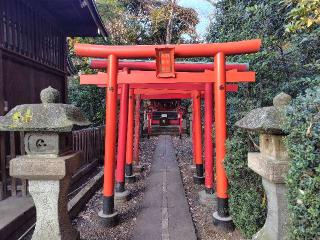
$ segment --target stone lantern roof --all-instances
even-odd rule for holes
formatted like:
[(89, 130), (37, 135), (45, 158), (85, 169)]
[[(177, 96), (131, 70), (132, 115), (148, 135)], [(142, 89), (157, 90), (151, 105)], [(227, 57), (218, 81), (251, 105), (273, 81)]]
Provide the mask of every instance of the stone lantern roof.
[(283, 134), (282, 126), (284, 119), (284, 108), (290, 104), (291, 100), (291, 96), (287, 94), (282, 92), (276, 96), (273, 100), (273, 106), (269, 107), (258, 108), (251, 111), (243, 118), (236, 122), (236, 126), (240, 128), (245, 129), (249, 131), (261, 133), (277, 134)]
[(70, 132), (73, 130), (90, 125), (90, 123), (83, 114), (80, 109), (72, 105), (59, 103), (60, 99), (60, 95), (59, 91), (49, 86), (49, 87), (41, 91), (40, 95), (42, 103), (40, 104), (27, 104), (19, 105), (12, 109), (9, 113), (2, 117), (0, 117), (0, 131), (13, 131), (40, 132), (38, 131), (47, 132)]

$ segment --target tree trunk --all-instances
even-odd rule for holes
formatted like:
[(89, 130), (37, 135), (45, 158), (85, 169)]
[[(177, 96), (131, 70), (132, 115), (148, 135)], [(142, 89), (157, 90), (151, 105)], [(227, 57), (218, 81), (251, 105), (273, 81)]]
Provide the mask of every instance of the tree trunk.
[(172, 39), (172, 31), (173, 23), (174, 13), (176, 5), (176, 0), (172, 0), (171, 5), (171, 10), (170, 15), (167, 26), (166, 39), (166, 44), (170, 44)]

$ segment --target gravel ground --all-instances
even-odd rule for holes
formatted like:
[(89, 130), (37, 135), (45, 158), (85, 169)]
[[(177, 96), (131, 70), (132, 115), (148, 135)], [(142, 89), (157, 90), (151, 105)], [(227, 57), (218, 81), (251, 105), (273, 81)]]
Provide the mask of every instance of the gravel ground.
[[(116, 207), (120, 218), (120, 224), (112, 228), (103, 227), (99, 220), (97, 213), (101, 210), (102, 204), (102, 197), (101, 190), (94, 195), (87, 204), (85, 209), (79, 214), (77, 218), (73, 220), (73, 225), (78, 229), (82, 240), (130, 240), (136, 224), (136, 218), (140, 211), (141, 205), (143, 201), (143, 196), (146, 183), (145, 179), (149, 174), (153, 155), (158, 139), (156, 136), (149, 139), (143, 138), (140, 145), (140, 157), (141, 163), (145, 170), (140, 174), (137, 182), (133, 184), (127, 184), (126, 188), (131, 192), (132, 196), (129, 201)], [(184, 136), (181, 140), (177, 137), (173, 137), (173, 141), (185, 191), (193, 221), (195, 225), (198, 240), (239, 240), (243, 239), (237, 230), (231, 233), (225, 233), (220, 231), (212, 224), (212, 214), (215, 208), (201, 205), (198, 199), (198, 192), (204, 189), (205, 186), (193, 185), (193, 171), (190, 167), (193, 158), (191, 137)]]
[(196, 233), (199, 240), (237, 240), (242, 239), (240, 233), (236, 230), (231, 233), (225, 233), (221, 231), (214, 226), (212, 222), (212, 214), (215, 210), (214, 207), (209, 207), (201, 205), (199, 202), (198, 192), (204, 189), (204, 186), (201, 186), (193, 184), (193, 171), (190, 167), (193, 158), (192, 149), (192, 142), (190, 137), (183, 136), (181, 140), (177, 137), (173, 137), (173, 141), (176, 153), (178, 163), (182, 177), (182, 179), (193, 220), (196, 228)]
[(142, 138), (140, 146), (140, 160), (145, 170), (140, 174), (137, 182), (133, 184), (127, 184), (126, 188), (130, 191), (132, 195), (129, 201), (120, 205), (116, 206), (120, 219), (120, 224), (114, 227), (110, 228), (103, 227), (100, 222), (97, 213), (102, 209), (102, 194), (100, 190), (93, 196), (87, 204), (86, 207), (73, 222), (80, 233), (81, 239), (86, 240), (99, 240), (103, 239), (108, 240), (129, 240), (133, 232), (135, 225), (136, 218), (140, 210), (143, 198), (143, 193), (146, 185), (145, 180), (150, 171), (152, 158), (158, 138), (156, 137), (151, 137), (150, 139)]

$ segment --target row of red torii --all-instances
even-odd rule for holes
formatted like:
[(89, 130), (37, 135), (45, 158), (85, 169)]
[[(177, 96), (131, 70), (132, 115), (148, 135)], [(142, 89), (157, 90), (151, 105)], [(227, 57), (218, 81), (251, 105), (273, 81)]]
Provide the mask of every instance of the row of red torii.
[[(204, 181), (207, 193), (211, 194), (215, 191), (217, 198), (217, 210), (213, 215), (214, 224), (229, 229), (232, 224), (228, 209), (228, 182), (223, 163), (226, 153), (225, 143), (227, 138), (226, 119), (226, 91), (238, 91), (238, 86), (230, 83), (249, 82), (255, 82), (255, 72), (248, 71), (248, 64), (226, 64), (226, 56), (254, 53), (260, 50), (261, 44), (261, 39), (234, 42), (201, 44), (161, 45), (120, 46), (110, 46), (83, 44), (75, 44), (75, 50), (77, 55), (84, 57), (102, 58), (91, 62), (91, 67), (97, 69), (105, 69), (107, 73), (103, 72), (96, 74), (80, 76), (80, 84), (91, 84), (106, 88), (106, 127), (105, 148), (103, 198), (103, 209), (98, 213), (107, 226), (114, 225), (117, 221), (117, 213), (114, 207), (114, 200), (115, 192), (120, 194), (125, 191), (125, 180), (131, 182), (134, 178), (132, 163), (138, 164), (139, 129), (140, 103), (141, 99), (176, 99), (191, 98), (193, 102), (193, 139), (194, 162), (196, 166), (195, 183), (200, 183)], [(205, 102), (205, 171), (203, 170), (201, 124), (201, 99), (203, 95)], [(196, 57), (214, 57), (214, 63), (176, 63), (175, 58), (194, 58)], [(216, 178), (214, 187), (213, 164), (213, 142), (212, 138), (213, 118), (214, 111), (215, 137), (215, 158)], [(118, 95), (120, 95), (117, 160), (116, 155), (117, 103)], [(119, 61), (119, 59), (155, 59), (156, 62)], [(134, 111), (134, 101), (136, 97), (136, 106)]]

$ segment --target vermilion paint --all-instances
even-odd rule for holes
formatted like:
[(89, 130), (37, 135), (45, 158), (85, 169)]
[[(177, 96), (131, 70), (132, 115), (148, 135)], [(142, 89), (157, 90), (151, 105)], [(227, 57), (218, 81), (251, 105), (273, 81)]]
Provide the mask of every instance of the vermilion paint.
[(106, 197), (110, 197), (114, 195), (114, 188), (115, 166), (116, 134), (117, 112), (117, 78), (118, 60), (115, 55), (111, 54), (109, 57), (109, 65), (110, 67), (108, 71), (109, 76), (107, 80), (106, 97), (106, 117), (107, 121), (106, 122), (105, 147), (104, 178), (104, 182), (103, 195)]
[(139, 162), (139, 150), (140, 132), (140, 117), (141, 99), (141, 95), (136, 95), (135, 112), (135, 125), (134, 142), (134, 149), (133, 160), (135, 164), (138, 164)]
[(195, 164), (203, 164), (202, 157), (202, 138), (201, 119), (201, 99), (200, 92), (198, 91), (194, 91), (193, 95), (194, 113), (194, 140), (193, 145), (194, 143), (195, 159)]
[(126, 154), (126, 164), (128, 165), (132, 164), (133, 160), (133, 141), (134, 123), (134, 100), (135, 102), (134, 96), (133, 89), (130, 89), (129, 94), (128, 114), (128, 122), (127, 135)]
[(127, 137), (128, 115), (128, 106), (129, 92), (129, 88), (128, 84), (123, 84), (122, 89), (120, 101), (120, 114), (119, 118), (118, 135), (117, 163), (116, 176), (116, 182), (122, 184), (124, 184), (125, 180), (125, 174), (126, 150)]
[[(122, 71), (118, 73), (118, 84), (129, 84), (133, 83), (146, 84), (165, 84), (188, 83), (198, 83), (215, 82), (216, 71), (208, 71), (202, 72), (177, 72), (175, 77), (162, 78), (158, 78), (155, 71), (132, 71), (128, 72)], [(255, 82), (255, 72), (246, 72), (228, 71), (226, 74), (226, 82), (230, 83), (235, 82)], [(107, 74), (103, 73), (99, 73), (101, 74), (85, 75), (85, 74), (80, 76), (80, 84), (94, 84), (99, 85), (104, 83), (103, 80)]]
[(227, 190), (228, 186), (227, 176), (225, 170), (223, 163), (226, 153), (226, 148), (225, 144), (227, 135), (226, 134), (226, 83), (225, 60), (225, 54), (222, 52), (218, 52), (214, 58), (216, 72), (215, 72), (217, 80), (214, 85), (214, 91), (215, 113), (214, 112), (215, 119), (215, 123), (216, 139), (215, 143), (216, 151), (216, 185), (217, 197), (224, 199), (228, 198)]
[(204, 132), (205, 136), (205, 186), (207, 190), (212, 189), (213, 189), (214, 174), (213, 167), (213, 138), (212, 134), (213, 122), (213, 84), (211, 83), (206, 83), (205, 88), (205, 122), (204, 120), (205, 126)]
[[(180, 72), (178, 71), (185, 72), (202, 72), (206, 70), (214, 70), (214, 64), (212, 63), (175, 63), (175, 71)], [(156, 70), (156, 62), (144, 62), (138, 61), (140, 62), (128, 61), (120, 61), (118, 67), (119, 65), (119, 69), (127, 68), (130, 70), (135, 70), (152, 71)], [(94, 59), (90, 61), (90, 68), (95, 69), (105, 69), (108, 67), (108, 63), (106, 60), (100, 59)], [(238, 63), (227, 63), (226, 68), (226, 70), (230, 70), (235, 69), (239, 71), (247, 71), (249, 67), (249, 65), (248, 64)]]
[(156, 58), (156, 49), (163, 48), (174, 48), (174, 54), (175, 58), (181, 57), (185, 58), (194, 57), (210, 57), (214, 56), (217, 52), (222, 52), (226, 55), (233, 55), (250, 53), (254, 53), (260, 50), (261, 43), (261, 39), (256, 39), (254, 40), (249, 40), (234, 42), (219, 43), (197, 44), (164, 45), (146, 45), (109, 46), (103, 45), (81, 44), (75, 44), (75, 53), (79, 56), (87, 57), (106, 58), (111, 54), (116, 56), (121, 59), (126, 58), (130, 59), (145, 58)]

